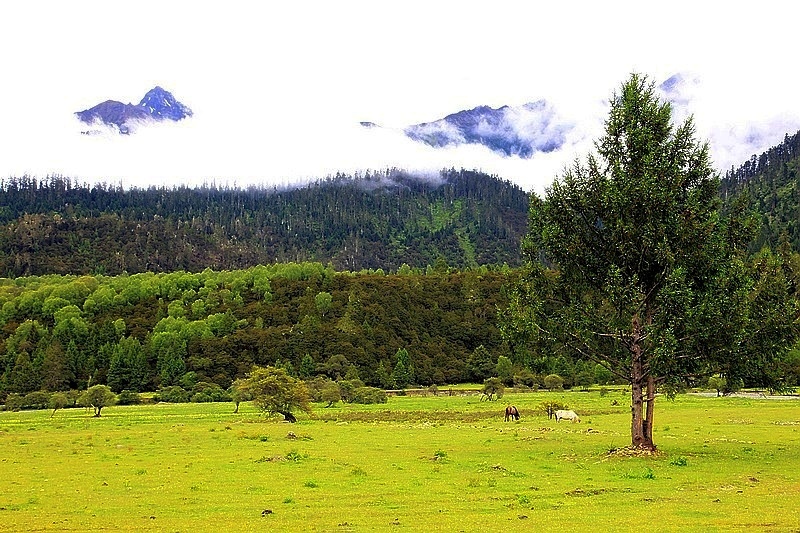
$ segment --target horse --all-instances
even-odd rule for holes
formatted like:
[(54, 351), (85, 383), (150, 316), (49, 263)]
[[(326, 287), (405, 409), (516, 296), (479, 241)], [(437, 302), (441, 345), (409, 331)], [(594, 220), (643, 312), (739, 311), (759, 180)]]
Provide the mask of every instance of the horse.
[(555, 413), (555, 417), (558, 423), (563, 419), (568, 420), (574, 423), (576, 422), (580, 422), (580, 418), (574, 411), (570, 410), (556, 410)]
[(520, 414), (515, 405), (505, 407), (505, 416), (504, 420), (507, 421), (512, 418), (515, 420), (520, 420)]

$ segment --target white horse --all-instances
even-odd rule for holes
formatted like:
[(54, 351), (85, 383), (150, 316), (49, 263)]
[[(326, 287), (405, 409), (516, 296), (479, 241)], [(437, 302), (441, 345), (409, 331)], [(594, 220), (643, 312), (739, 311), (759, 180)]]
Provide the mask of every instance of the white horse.
[(572, 421), (573, 422), (580, 422), (580, 417), (574, 411), (570, 410), (555, 410), (555, 417), (558, 423), (563, 419)]

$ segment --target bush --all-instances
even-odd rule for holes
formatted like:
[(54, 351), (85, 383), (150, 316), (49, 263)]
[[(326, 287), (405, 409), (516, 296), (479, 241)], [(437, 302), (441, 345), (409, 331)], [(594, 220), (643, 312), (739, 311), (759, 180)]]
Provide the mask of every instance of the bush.
[(529, 388), (534, 390), (538, 389), (539, 384), (537, 380), (535, 375), (530, 370), (526, 369), (522, 369), (513, 376), (513, 382), (515, 388)]
[(179, 386), (169, 386), (161, 389), (152, 397), (155, 402), (186, 403), (190, 401), (190, 393)]
[(5, 406), (7, 411), (17, 411), (21, 410), (24, 406), (24, 397), (19, 394), (14, 393), (10, 393), (6, 398)]
[(367, 386), (363, 386), (355, 389), (352, 396), (352, 403), (363, 404), (387, 403), (387, 397), (386, 393), (383, 389)]
[(44, 391), (35, 391), (27, 394), (24, 398), (23, 408), (28, 409), (47, 409), (49, 406), (50, 394)]
[(308, 390), (311, 397), (312, 401), (316, 402), (320, 402), (324, 401), (322, 395), (322, 391), (326, 388), (327, 384), (333, 381), (324, 376), (317, 376), (312, 379), (305, 381)]
[(191, 398), (191, 402), (199, 403), (208, 402), (227, 402), (231, 401), (231, 395), (216, 384), (207, 382), (197, 382), (192, 389)]
[(504, 387), (502, 381), (496, 377), (485, 379), (482, 391), (482, 396), (491, 401), (502, 398), (504, 394)]
[(351, 380), (341, 380), (337, 382), (339, 386), (341, 394), (341, 400), (347, 403), (352, 403), (354, 402), (353, 398), (356, 390), (365, 386), (364, 382), (359, 379), (353, 379)]
[(552, 390), (562, 390), (564, 383), (564, 379), (557, 374), (549, 374), (544, 379), (544, 384), (547, 389)]
[(140, 396), (137, 392), (129, 390), (123, 390), (118, 394), (117, 401), (117, 405), (136, 405), (142, 403), (142, 400)]

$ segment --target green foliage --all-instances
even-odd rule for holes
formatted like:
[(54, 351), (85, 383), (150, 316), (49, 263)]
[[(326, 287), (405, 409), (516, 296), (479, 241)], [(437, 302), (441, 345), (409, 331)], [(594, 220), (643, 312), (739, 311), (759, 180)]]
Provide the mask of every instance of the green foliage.
[[(632, 446), (653, 449), (652, 425), (645, 417), (644, 403), (655, 396), (655, 383), (665, 382), (673, 386), (691, 376), (720, 370), (728, 375), (754, 375), (753, 368), (780, 352), (796, 338), (796, 312), (775, 266), (767, 262), (760, 272), (749, 271), (744, 253), (751, 236), (751, 221), (740, 203), (721, 216), (718, 186), (705, 144), (696, 141), (692, 119), (674, 126), (670, 104), (659, 100), (654, 83), (634, 73), (613, 97), (603, 135), (595, 143), (597, 153), (565, 170), (541, 198), (532, 197), (524, 252), (529, 262), (511, 300), (507, 330), (522, 330), (508, 339), (528, 342), (543, 350), (560, 349), (579, 358), (603, 360), (616, 374), (627, 376), (632, 387)], [(558, 270), (548, 272), (541, 260)]]
[(91, 406), (94, 410), (94, 417), (101, 417), (101, 411), (104, 407), (115, 404), (116, 396), (107, 385), (93, 385), (80, 396), (79, 401), (80, 404), (87, 407)]
[(396, 387), (401, 389), (406, 387), (414, 381), (414, 370), (408, 351), (404, 348), (399, 348), (395, 355), (396, 360), (394, 368), (391, 375), (391, 379), (394, 383)]
[(191, 397), (190, 392), (177, 385), (173, 385), (171, 386), (167, 386), (160, 388), (158, 392), (153, 397), (153, 401), (156, 402), (181, 403), (186, 403), (190, 401)]
[(544, 386), (549, 390), (560, 390), (563, 388), (564, 380), (562, 377), (556, 374), (550, 374), (544, 377)]
[(539, 383), (536, 375), (526, 368), (524, 368), (515, 373), (513, 377), (513, 381), (514, 387), (534, 389), (538, 389)]
[(351, 402), (357, 404), (378, 404), (387, 403), (388, 399), (386, 392), (382, 389), (373, 387), (363, 386), (355, 389), (352, 394)]
[(293, 411), (300, 410), (306, 412), (311, 412), (310, 397), (307, 387), (303, 382), (288, 375), (284, 369), (272, 367), (262, 367), (254, 366), (242, 384), (243, 389), (249, 392), (253, 402), (263, 411), (269, 414), (282, 414), (287, 421), (295, 422)]
[(68, 406), (70, 403), (69, 399), (65, 393), (61, 392), (56, 392), (49, 396), (48, 407), (54, 411), (51, 416), (55, 415), (56, 411), (63, 408)]
[(142, 403), (142, 399), (138, 392), (129, 390), (124, 390), (119, 392), (117, 396), (117, 405), (137, 405)]
[(539, 410), (548, 416), (548, 419), (552, 419), (554, 417), (557, 410), (563, 410), (568, 409), (567, 405), (559, 401), (552, 400), (548, 400), (543, 402), (539, 406)]
[[(509, 182), (474, 171), (445, 171), (436, 183), (418, 179), (397, 169), (354, 177), (339, 175), (300, 188), (277, 191), (267, 187), (244, 190), (226, 187), (125, 189), (95, 184), (90, 186), (59, 177), (37, 180), (26, 177), (5, 179), (0, 189), (0, 240), (0, 271), (14, 277), (30, 275), (102, 272), (113, 275), (148, 271), (169, 272), (181, 270), (200, 272), (211, 264), (222, 270), (235, 270), (255, 265), (252, 275), (238, 281), (236, 289), (251, 288), (263, 302), (275, 295), (266, 264), (300, 258), (340, 268), (397, 271), (404, 263), (423, 270), (443, 255), (448, 264), (464, 268), (477, 264), (518, 265), (528, 197), (523, 189)], [(49, 311), (66, 301), (75, 304), (93, 287), (78, 282), (56, 296), (61, 299), (48, 305)], [(159, 295), (172, 301), (178, 292), (199, 291), (203, 286), (190, 286), (193, 277), (175, 278)], [(90, 296), (86, 312), (101, 313), (117, 303), (103, 293)]]
[(514, 380), (513, 364), (509, 358), (505, 356), (499, 356), (498, 359), (495, 370), (495, 374), (505, 385), (510, 386), (513, 384)]
[(332, 295), (328, 292), (318, 292), (315, 298), (315, 306), (320, 315), (324, 317), (330, 310), (332, 305)]
[(45, 391), (34, 391), (25, 395), (24, 400), (24, 408), (29, 409), (45, 409), (49, 407), (50, 403), (50, 394)]
[(492, 401), (503, 397), (505, 388), (501, 380), (496, 377), (485, 379), (482, 390), (482, 398)]
[(709, 388), (716, 390), (718, 396), (726, 389), (727, 385), (727, 379), (723, 376), (718, 375), (714, 375), (709, 377), (707, 383)]
[(339, 384), (333, 381), (327, 381), (321, 390), (319, 396), (320, 400), (327, 403), (326, 407), (330, 407), (342, 400), (342, 390)]
[(497, 363), (492, 358), (491, 354), (483, 345), (479, 345), (475, 349), (467, 361), (467, 366), (469, 370), (471, 378), (476, 381), (483, 381), (495, 375)]

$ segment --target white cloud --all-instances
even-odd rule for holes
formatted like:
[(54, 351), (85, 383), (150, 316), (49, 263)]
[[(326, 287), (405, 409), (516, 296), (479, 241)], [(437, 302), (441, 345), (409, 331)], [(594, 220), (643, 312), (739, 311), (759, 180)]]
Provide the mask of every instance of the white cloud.
[[(168, 183), (289, 183), (313, 179), (330, 173), (397, 166), (407, 168), (477, 167), (540, 192), (572, 159), (583, 158), (601, 129), (607, 100), (632, 70), (647, 74), (659, 82), (678, 72), (694, 72), (681, 100), (694, 116), (700, 137), (709, 138), (716, 163), (723, 169), (771, 146), (800, 127), (794, 93), (799, 75), (785, 63), (794, 46), (794, 26), (800, 7), (772, 0), (755, 5), (716, 7), (680, 0), (664, 5), (628, 1), (560, 3), (500, 2), (493, 5), (413, 0), (391, 5), (363, 1), (343, 2), (302, 1), (276, 4), (243, 1), (220, 4), (144, 1), (62, 3), (54, 0), (33, 0), (0, 6), (0, 49), (15, 51), (0, 56), (4, 82), (0, 87), (0, 176), (59, 173), (83, 180), (141, 185)], [(399, 132), (404, 126), (436, 120), (450, 113), (480, 105), (516, 105), (545, 98), (564, 119), (575, 124), (564, 149), (528, 159), (502, 158), (480, 146), (462, 146), (438, 150), (410, 141)], [(82, 135), (72, 113), (108, 99), (135, 103), (154, 85), (162, 85), (196, 113), (190, 120), (143, 129), (127, 137)], [(374, 121), (386, 128), (366, 130), (358, 121)]]

